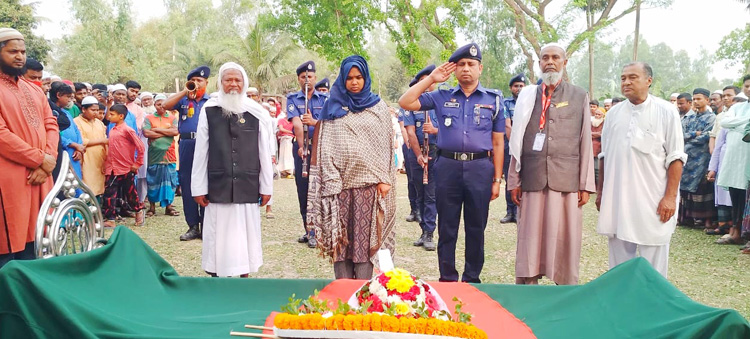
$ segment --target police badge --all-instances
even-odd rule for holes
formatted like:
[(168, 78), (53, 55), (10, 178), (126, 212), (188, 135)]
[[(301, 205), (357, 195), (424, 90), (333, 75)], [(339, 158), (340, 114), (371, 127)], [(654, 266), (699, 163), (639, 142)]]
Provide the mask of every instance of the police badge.
[(447, 127), (451, 126), (452, 122), (452, 118), (451, 117), (447, 117), (444, 122), (444, 125)]
[(470, 48), (469, 52), (471, 56), (476, 57), (478, 53), (478, 51), (475, 45), (472, 45)]

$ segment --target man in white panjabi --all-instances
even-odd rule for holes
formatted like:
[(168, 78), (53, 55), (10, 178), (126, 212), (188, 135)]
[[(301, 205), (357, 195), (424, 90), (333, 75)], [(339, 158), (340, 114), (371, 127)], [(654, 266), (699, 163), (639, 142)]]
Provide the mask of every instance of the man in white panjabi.
[(219, 92), (202, 107), (197, 129), (194, 164), (191, 175), (192, 194), (196, 202), (205, 208), (203, 231), (202, 269), (212, 276), (236, 276), (247, 277), (248, 273), (257, 272), (262, 262), (260, 206), (266, 205), (272, 196), (273, 172), (271, 146), (274, 136), (270, 117), (260, 104), (246, 97), (248, 78), (242, 66), (230, 62), (223, 65), (219, 72)]
[(648, 94), (654, 72), (647, 63), (635, 62), (625, 65), (621, 77), (621, 91), (628, 101), (611, 109), (607, 115), (607, 121), (602, 132), (602, 151), (600, 155), (600, 177), (596, 204), (600, 211), (597, 232), (609, 238), (609, 263), (612, 268), (639, 255), (649, 261), (654, 268), (666, 278), (668, 269), (669, 244), (676, 225), (675, 212), (679, 197), (678, 192), (683, 165), (686, 160), (680, 115), (673, 104)]

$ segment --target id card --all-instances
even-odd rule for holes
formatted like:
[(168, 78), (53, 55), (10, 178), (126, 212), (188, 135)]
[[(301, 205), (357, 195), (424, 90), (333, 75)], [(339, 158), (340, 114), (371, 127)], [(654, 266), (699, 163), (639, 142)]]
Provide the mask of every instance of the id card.
[(546, 134), (542, 133), (537, 133), (535, 137), (532, 149), (534, 151), (542, 151), (544, 144), (546, 136)]

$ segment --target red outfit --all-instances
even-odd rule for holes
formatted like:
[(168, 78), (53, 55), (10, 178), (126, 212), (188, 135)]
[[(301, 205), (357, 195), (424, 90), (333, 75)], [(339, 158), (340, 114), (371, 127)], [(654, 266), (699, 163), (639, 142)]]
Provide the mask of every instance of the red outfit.
[(140, 168), (144, 162), (144, 147), (139, 137), (137, 136), (135, 131), (124, 123), (116, 125), (110, 132), (109, 135), (108, 156), (105, 165), (105, 175), (123, 175), (129, 173), (133, 164)]

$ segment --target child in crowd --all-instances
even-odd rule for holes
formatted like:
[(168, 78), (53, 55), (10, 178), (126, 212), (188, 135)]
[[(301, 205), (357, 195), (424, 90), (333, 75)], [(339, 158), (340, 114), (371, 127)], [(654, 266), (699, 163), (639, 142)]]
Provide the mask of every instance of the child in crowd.
[(115, 104), (108, 111), (107, 118), (114, 126), (109, 133), (109, 143), (107, 159), (105, 165), (106, 183), (103, 202), (103, 213), (106, 220), (105, 227), (114, 227), (116, 218), (118, 214), (118, 208), (136, 212), (135, 225), (142, 226), (145, 218), (145, 210), (143, 204), (139, 202), (138, 196), (135, 185), (135, 176), (144, 160), (144, 147), (135, 131), (124, 122), (128, 112), (127, 106), (120, 104)]
[(92, 96), (85, 96), (81, 102), (81, 115), (75, 118), (74, 121), (81, 133), (83, 144), (86, 148), (82, 161), (82, 167), (83, 181), (94, 193), (97, 197), (103, 194), (105, 189), (105, 185), (104, 164), (107, 157), (107, 148), (108, 140), (106, 134), (106, 127), (99, 118), (99, 104), (96, 98)]

